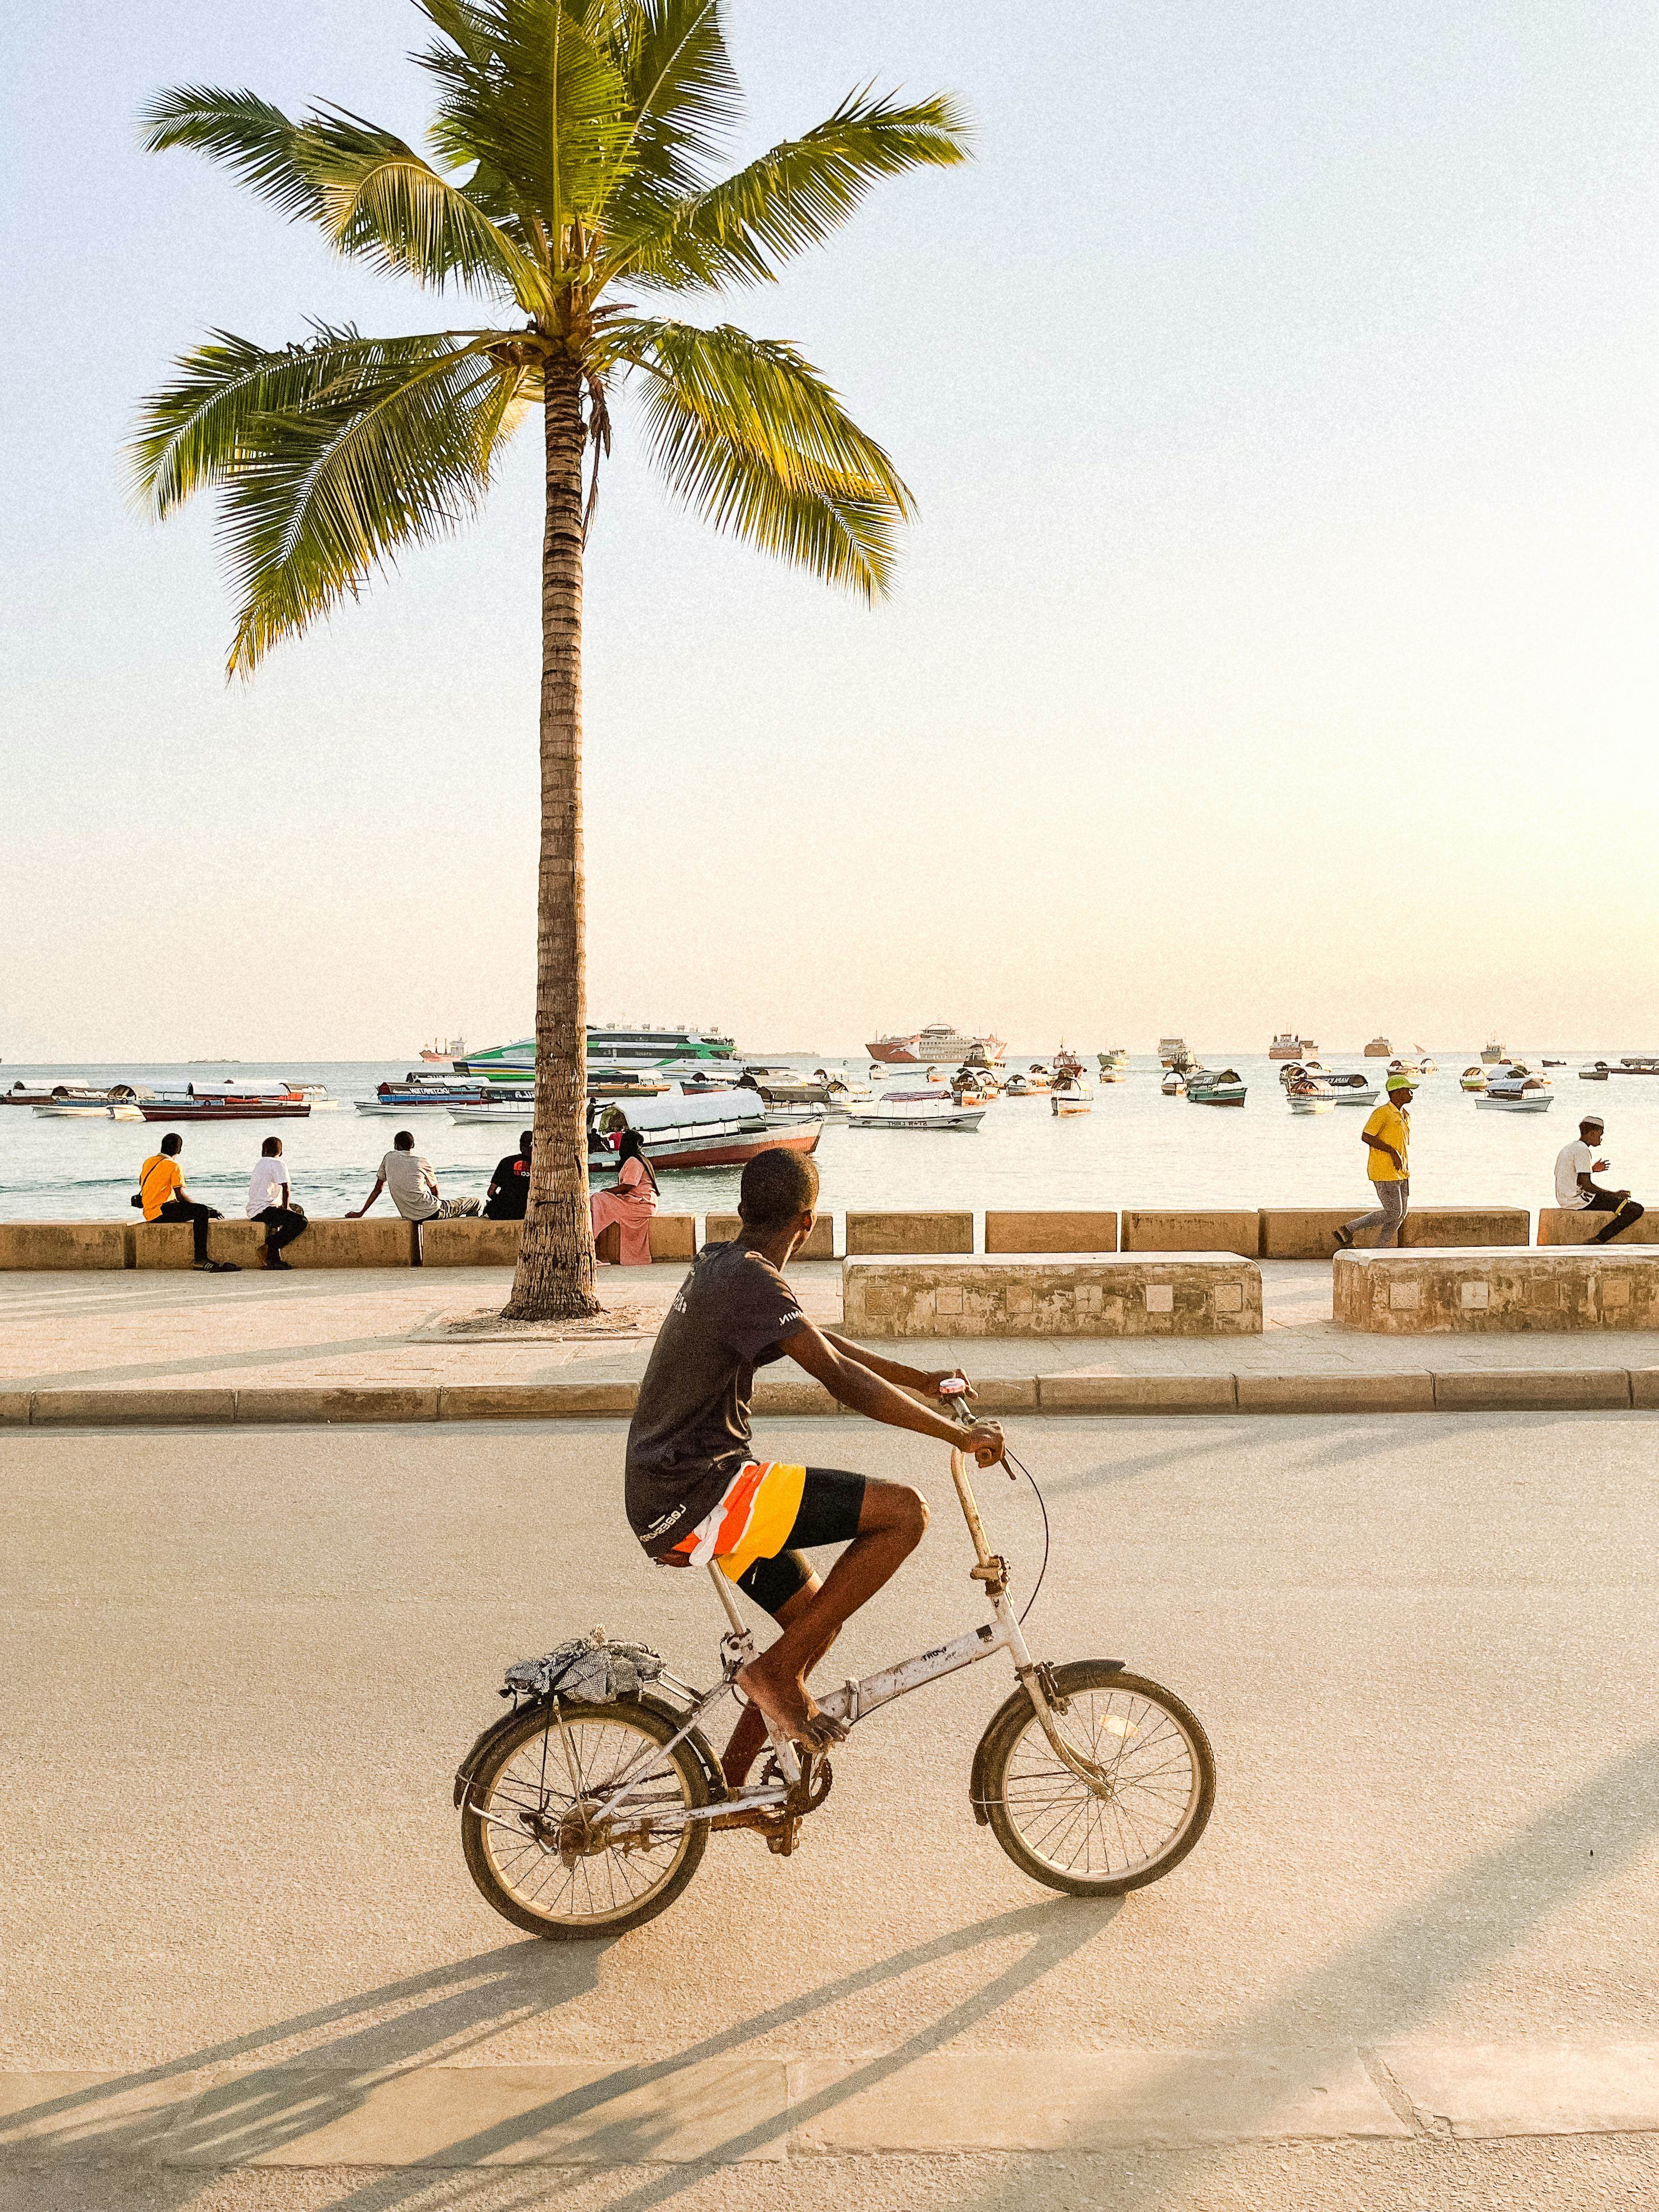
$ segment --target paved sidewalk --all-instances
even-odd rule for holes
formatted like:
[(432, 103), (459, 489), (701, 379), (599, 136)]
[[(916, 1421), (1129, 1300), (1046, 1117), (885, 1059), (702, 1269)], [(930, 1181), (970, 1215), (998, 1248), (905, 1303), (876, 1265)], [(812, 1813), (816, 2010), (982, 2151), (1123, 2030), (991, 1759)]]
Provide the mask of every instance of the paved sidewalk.
[[(391, 1275), (375, 1271), (204, 1277), (191, 1273), (0, 1275), (0, 1393), (95, 1389), (416, 1387), (634, 1383), (644, 1371), (651, 1335), (559, 1341), (434, 1341), (429, 1332), (442, 1316), (499, 1307), (509, 1291), (507, 1269), (420, 1270)], [(1331, 1318), (1331, 1269), (1326, 1262), (1263, 1261), (1264, 1332), (1259, 1339), (910, 1340), (885, 1348), (917, 1365), (963, 1365), (971, 1375), (993, 1378), (1379, 1376), (1524, 1370), (1538, 1373), (1617, 1372), (1659, 1366), (1659, 1339), (1646, 1332), (1377, 1338), (1338, 1328)], [(686, 1271), (678, 1262), (632, 1271), (601, 1270), (600, 1292), (608, 1306), (664, 1310)], [(834, 1325), (841, 1316), (841, 1263), (816, 1261), (791, 1269), (791, 1279), (812, 1318)]]

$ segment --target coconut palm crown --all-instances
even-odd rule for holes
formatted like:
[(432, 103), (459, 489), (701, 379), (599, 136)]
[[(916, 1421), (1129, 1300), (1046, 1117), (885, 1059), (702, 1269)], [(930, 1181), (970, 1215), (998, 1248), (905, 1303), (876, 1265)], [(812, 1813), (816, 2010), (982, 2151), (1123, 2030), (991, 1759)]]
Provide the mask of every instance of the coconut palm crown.
[(595, 1310), (585, 1129), (580, 638), (583, 548), (618, 386), (632, 380), (645, 442), (674, 494), (718, 526), (870, 600), (885, 592), (909, 496), (891, 462), (795, 347), (720, 323), (710, 328), (649, 311), (654, 301), (761, 283), (849, 217), (877, 179), (963, 159), (966, 125), (948, 97), (911, 101), (855, 91), (820, 125), (721, 175), (739, 99), (716, 0), (416, 0), (436, 35), (417, 57), (437, 94), (427, 155), (344, 110), (324, 104), (296, 121), (249, 92), (185, 86), (156, 97), (144, 118), (150, 150), (189, 147), (216, 158), (290, 219), (315, 222), (343, 254), (483, 305), (489, 323), (383, 338), (322, 323), (277, 350), (222, 331), (179, 360), (171, 380), (144, 401), (133, 458), (148, 506), (162, 517), (204, 487), (220, 495), (222, 547), (239, 601), (228, 667), (246, 676), (267, 650), (362, 588), (405, 544), (453, 532), (482, 500), (505, 443), (530, 409), (542, 409), (545, 465), (535, 1132), (532, 1194), (509, 1313), (533, 1318)]

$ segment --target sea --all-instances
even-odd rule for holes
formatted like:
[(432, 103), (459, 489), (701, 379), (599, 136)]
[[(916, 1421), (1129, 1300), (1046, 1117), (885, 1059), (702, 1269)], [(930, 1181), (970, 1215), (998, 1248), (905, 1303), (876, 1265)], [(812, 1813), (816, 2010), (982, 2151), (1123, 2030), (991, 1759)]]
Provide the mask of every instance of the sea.
[[(1097, 1085), (1090, 1114), (1055, 1117), (1048, 1096), (994, 1102), (975, 1133), (824, 1129), (817, 1152), (825, 1210), (1108, 1208), (1127, 1206), (1355, 1206), (1368, 1204), (1359, 1110), (1346, 1106), (1305, 1117), (1290, 1113), (1275, 1064), (1263, 1055), (1206, 1053), (1210, 1067), (1234, 1067), (1249, 1087), (1243, 1108), (1212, 1108), (1163, 1095), (1157, 1058), (1134, 1055), (1125, 1082)], [(494, 1164), (516, 1145), (514, 1125), (455, 1125), (441, 1109), (390, 1118), (358, 1114), (352, 1102), (409, 1072), (401, 1062), (243, 1062), (203, 1065), (0, 1066), (0, 1089), (70, 1079), (99, 1087), (122, 1080), (158, 1090), (227, 1077), (323, 1085), (339, 1105), (302, 1120), (179, 1125), (188, 1188), (228, 1215), (242, 1212), (249, 1172), (266, 1133), (281, 1135), (297, 1200), (320, 1217), (362, 1205), (396, 1129), (410, 1126), (445, 1195), (483, 1197)], [(1619, 1051), (1533, 1048), (1517, 1054), (1534, 1068), (1554, 1058), (1553, 1107), (1541, 1115), (1481, 1111), (1457, 1081), (1479, 1049), (1440, 1049), (1413, 1109), (1412, 1181), (1415, 1203), (1540, 1206), (1553, 1204), (1553, 1160), (1587, 1111), (1607, 1119), (1607, 1182), (1659, 1206), (1659, 1076), (1581, 1082), (1577, 1069)], [(161, 1128), (137, 1121), (48, 1118), (22, 1107), (0, 1108), (0, 1219), (128, 1219), (140, 1162), (158, 1146)], [(695, 1213), (735, 1211), (738, 1170), (662, 1174), (664, 1210)], [(869, 1073), (866, 1056), (766, 1055), (771, 1063)], [(1382, 1079), (1386, 1064), (1331, 1054), (1327, 1064)], [(915, 1088), (922, 1071), (891, 1070), (889, 1088)], [(1034, 1054), (1010, 1054), (1007, 1069), (1028, 1066)]]

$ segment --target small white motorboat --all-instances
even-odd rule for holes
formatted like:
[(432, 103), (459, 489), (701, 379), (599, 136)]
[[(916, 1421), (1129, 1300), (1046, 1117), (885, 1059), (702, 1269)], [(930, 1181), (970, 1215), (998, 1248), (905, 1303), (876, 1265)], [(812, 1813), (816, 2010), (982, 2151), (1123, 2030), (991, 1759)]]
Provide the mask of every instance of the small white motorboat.
[(1093, 1091), (1088, 1082), (1078, 1077), (1068, 1080), (1056, 1079), (1050, 1092), (1052, 1113), (1056, 1115), (1084, 1114), (1092, 1109)]
[(1182, 1073), (1171, 1069), (1162, 1077), (1160, 1087), (1163, 1094), (1168, 1096), (1181, 1096), (1185, 1089), (1185, 1081)]
[(947, 1104), (938, 1106), (927, 1105), (879, 1107), (849, 1114), (848, 1126), (851, 1130), (975, 1132), (987, 1109), (984, 1106), (962, 1107)]
[(1477, 1110), (1543, 1112), (1554, 1103), (1551, 1079), (1534, 1072), (1522, 1062), (1500, 1068), (1488, 1076), (1484, 1094), (1475, 1097)]
[(1332, 1092), (1322, 1085), (1310, 1084), (1290, 1087), (1286, 1091), (1287, 1103), (1292, 1113), (1301, 1115), (1328, 1112), (1334, 1109), (1336, 1100)]

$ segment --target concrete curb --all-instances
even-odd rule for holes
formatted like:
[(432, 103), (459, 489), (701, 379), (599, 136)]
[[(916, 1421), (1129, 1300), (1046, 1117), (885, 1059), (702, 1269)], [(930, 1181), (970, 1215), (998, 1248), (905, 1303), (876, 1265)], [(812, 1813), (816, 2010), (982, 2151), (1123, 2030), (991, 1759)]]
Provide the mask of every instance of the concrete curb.
[[(1659, 1369), (1412, 1370), (1327, 1374), (1075, 1375), (988, 1378), (978, 1387), (980, 1408), (988, 1413), (1134, 1416), (1659, 1410)], [(632, 1414), (638, 1387), (631, 1382), (568, 1382), (538, 1384), (249, 1386), (245, 1388), (99, 1389), (0, 1392), (0, 1428), (93, 1426), (248, 1426), (617, 1418)], [(842, 1416), (842, 1410), (816, 1382), (763, 1382), (756, 1393), (755, 1411), (767, 1416)]]

